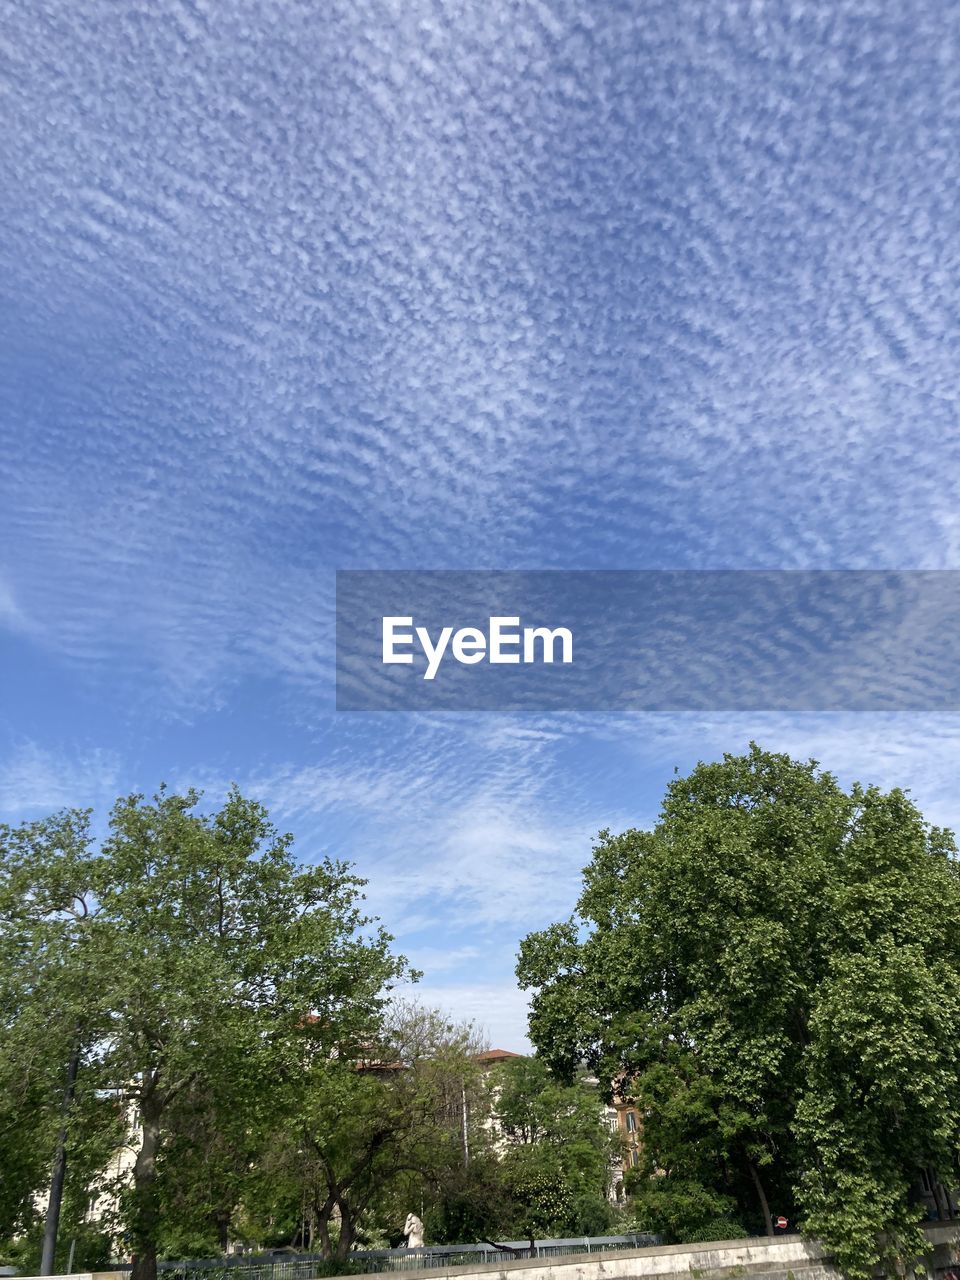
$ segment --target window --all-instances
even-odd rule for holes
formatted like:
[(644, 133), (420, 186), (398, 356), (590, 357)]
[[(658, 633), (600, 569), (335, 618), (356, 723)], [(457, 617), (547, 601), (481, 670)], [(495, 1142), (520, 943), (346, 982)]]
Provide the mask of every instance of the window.
[(637, 1117), (635, 1112), (630, 1111), (626, 1113), (626, 1128), (628, 1132), (633, 1133), (637, 1132)]

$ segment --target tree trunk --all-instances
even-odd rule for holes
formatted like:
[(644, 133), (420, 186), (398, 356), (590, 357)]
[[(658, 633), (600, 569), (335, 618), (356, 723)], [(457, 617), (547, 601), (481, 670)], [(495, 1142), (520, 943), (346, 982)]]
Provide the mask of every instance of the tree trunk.
[(348, 1208), (341, 1201), (339, 1205), (340, 1213), (340, 1233), (336, 1249), (335, 1255), (336, 1261), (345, 1261), (349, 1254), (356, 1235), (354, 1222)]
[(465, 1083), (461, 1082), (462, 1125), (463, 1162), (465, 1168), (469, 1166), (470, 1161), (469, 1140), (468, 1130), (469, 1126), (469, 1115), (465, 1087)]
[(320, 1241), (321, 1251), (324, 1259), (329, 1260), (333, 1258), (333, 1247), (330, 1239), (329, 1224), (334, 1206), (334, 1201), (331, 1196), (322, 1205), (315, 1201), (313, 1208), (313, 1218)]
[(54, 1275), (55, 1256), (67, 1162), (68, 1120), (73, 1103), (80, 1056), (80, 1040), (78, 1035), (68, 1062), (61, 1111), (61, 1124), (58, 1135), (51, 1175), (50, 1191), (46, 1214), (40, 1268), (40, 1276)]
[(764, 1188), (760, 1180), (756, 1166), (753, 1161), (748, 1159), (748, 1167), (759, 1199), (763, 1214), (767, 1236), (771, 1237), (775, 1236), (772, 1218)]
[(222, 1209), (216, 1211), (214, 1215), (214, 1219), (217, 1231), (218, 1245), (221, 1253), (226, 1254), (229, 1243), (229, 1229), (231, 1217), (231, 1211)]
[(142, 1141), (134, 1167), (134, 1189), (132, 1222), (133, 1262), (131, 1280), (157, 1280), (157, 1237), (160, 1217), (156, 1176), (156, 1162), (160, 1141), (160, 1123), (161, 1109), (154, 1096), (148, 1095), (141, 1104)]
[(319, 1236), (321, 1252), (324, 1259), (328, 1260), (332, 1258), (332, 1248), (329, 1233), (329, 1218), (324, 1216), (319, 1216), (317, 1222), (317, 1231)]

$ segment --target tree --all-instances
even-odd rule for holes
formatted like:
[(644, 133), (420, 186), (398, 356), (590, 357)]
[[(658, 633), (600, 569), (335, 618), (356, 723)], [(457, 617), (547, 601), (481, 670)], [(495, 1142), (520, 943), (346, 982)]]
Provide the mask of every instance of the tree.
[[(632, 1092), (643, 1113), (651, 1194), (675, 1173), (714, 1198), (706, 1213), (728, 1197), (745, 1223), (771, 1228), (772, 1213), (784, 1212), (824, 1238), (850, 1276), (866, 1276), (875, 1263), (921, 1252), (920, 1211), (908, 1191), (920, 1166), (941, 1182), (955, 1186), (960, 1168), (960, 877), (952, 835), (928, 825), (904, 793), (856, 786), (845, 792), (831, 774), (752, 745), (748, 754), (702, 765), (670, 785), (654, 830), (600, 835), (575, 918), (528, 937), (522, 945), (517, 975), (532, 992), (531, 1036), (546, 1060), (568, 1076), (582, 1056), (603, 1080)], [(667, 1126), (656, 1120), (666, 1098), (678, 1113)]]
[(237, 1240), (239, 1209), (253, 1182), (253, 1171), (265, 1141), (286, 1122), (281, 1089), (275, 1081), (265, 1085), (256, 1068), (249, 1081), (234, 1080), (232, 1091), (236, 1097), (256, 1100), (256, 1106), (225, 1107), (206, 1081), (198, 1080), (178, 1095), (168, 1113), (164, 1146), (158, 1158), (158, 1181), (161, 1197), (162, 1223), (158, 1244), (162, 1256), (178, 1258), (212, 1257), (225, 1254), (231, 1239)]
[(467, 1166), (450, 1170), (452, 1174), (441, 1186), (431, 1214), (432, 1231), (441, 1242), (484, 1240), (501, 1246), (506, 1241), (537, 1237), (599, 1234), (609, 1226), (613, 1214), (606, 1193), (620, 1142), (609, 1130), (596, 1082), (581, 1076), (568, 1085), (558, 1081), (538, 1058), (514, 1057), (496, 1066), (486, 1077), (485, 1086), (472, 1105), (471, 1158)]
[(654, 1062), (631, 1081), (630, 1092), (643, 1102), (645, 1121), (638, 1166), (627, 1171), (624, 1181), (631, 1198), (632, 1215), (644, 1230), (656, 1232), (666, 1242), (727, 1239), (748, 1234), (737, 1218), (736, 1169), (730, 1166), (720, 1117), (723, 1105), (714, 1082), (702, 1069), (695, 1056), (677, 1046), (668, 1046), (662, 1060)]
[[(63, 1089), (63, 1079), (58, 1080), (50, 1062), (32, 1060), (22, 1050), (22, 1028), (10, 1026), (6, 1018), (0, 1036), (0, 1242), (19, 1237), (34, 1237), (39, 1229), (37, 1198), (49, 1182), (57, 1137), (53, 1120)], [(31, 1027), (31, 1038), (36, 1043), (43, 1026)], [(57, 1149), (57, 1155), (66, 1151), (63, 1141)]]
[[(0, 1236), (32, 1235), (38, 1196), (47, 1191), (39, 1274), (51, 1274), (68, 1171), (73, 1172), (69, 1149), (77, 1127), (74, 1123), (77, 1105), (91, 1101), (90, 1082), (80, 1073), (90, 1046), (101, 1029), (88, 997), (86, 932), (91, 900), (86, 854), (90, 840), (88, 811), (71, 811), (15, 828), (0, 826), (0, 1018), (0, 1078), (5, 1104), (0, 1104), (0, 1158), (4, 1171), (0, 1204)], [(86, 1106), (85, 1141), (90, 1146), (96, 1107)], [(114, 1137), (112, 1117), (106, 1116), (106, 1133)]]
[(535, 1057), (518, 1057), (503, 1062), (490, 1074), (491, 1108), (497, 1128), (511, 1144), (506, 1158), (524, 1166), (524, 1178), (538, 1165), (549, 1181), (558, 1173), (563, 1185), (564, 1214), (555, 1218), (552, 1229), (563, 1234), (578, 1235), (598, 1234), (609, 1225), (611, 1215), (608, 1194), (614, 1162), (620, 1152), (620, 1142), (608, 1126), (597, 1082), (580, 1073), (567, 1085), (553, 1075), (544, 1061)]
[[(103, 845), (94, 847), (76, 815), (3, 832), (0, 841), (0, 920), (26, 944), (3, 951), (4, 987), (14, 995), (9, 1021), (17, 1028), (17, 1065), (46, 1058), (33, 1026), (52, 989), (62, 995), (60, 1027), (82, 1028), (82, 1069), (103, 1097), (103, 1108), (115, 1116), (118, 1107), (135, 1110), (139, 1139), (131, 1184), (122, 1197), (121, 1210), (134, 1254), (133, 1280), (153, 1280), (163, 1223), (164, 1159), (181, 1105), (191, 1092), (218, 1116), (243, 1116), (255, 1127), (276, 1079), (296, 1072), (306, 1052), (347, 1053), (375, 1027), (389, 984), (405, 971), (405, 961), (390, 954), (389, 937), (364, 916), (360, 907), (361, 882), (337, 861), (302, 868), (293, 859), (290, 837), (276, 833), (263, 807), (233, 790), (219, 812), (203, 815), (196, 791), (179, 795), (162, 788), (152, 802), (137, 794), (116, 802)], [(55, 822), (80, 839), (57, 839)], [(52, 1058), (65, 1061), (61, 1042)]]
[(569, 1234), (569, 1222), (575, 1211), (569, 1185), (557, 1150), (553, 1146), (518, 1145), (499, 1153), (488, 1147), (444, 1185), (430, 1212), (432, 1233), (438, 1243), (485, 1242), (496, 1248), (522, 1256), (527, 1249), (506, 1242), (529, 1239), (530, 1256), (535, 1255), (535, 1238)]
[(398, 1001), (369, 1039), (333, 1056), (315, 1052), (304, 1062), (291, 1098), (287, 1124), (275, 1134), (261, 1161), (264, 1194), (253, 1194), (247, 1217), (254, 1231), (257, 1211), (293, 1223), (306, 1217), (325, 1257), (345, 1260), (366, 1217), (387, 1205), (397, 1212), (391, 1193), (401, 1184), (417, 1203), (425, 1191), (438, 1187), (463, 1161), (464, 1094), (474, 1093), (480, 1040), (471, 1024), (453, 1025), (440, 1011)]
[(530, 1257), (536, 1256), (536, 1238), (552, 1238), (566, 1235), (573, 1212), (571, 1191), (558, 1151), (549, 1147), (521, 1146), (510, 1151), (502, 1160), (500, 1183), (502, 1189), (501, 1234), (530, 1240)]

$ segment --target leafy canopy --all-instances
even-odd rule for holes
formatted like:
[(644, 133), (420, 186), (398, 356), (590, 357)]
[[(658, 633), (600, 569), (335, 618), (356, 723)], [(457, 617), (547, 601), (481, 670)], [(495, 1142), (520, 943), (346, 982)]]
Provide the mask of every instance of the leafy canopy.
[[(203, 814), (196, 791), (176, 794), (162, 788), (152, 801), (135, 794), (116, 802), (103, 843), (92, 841), (87, 814), (74, 811), (0, 832), (0, 986), (3, 995), (0, 1073), (42, 1121), (37, 1137), (52, 1145), (53, 1116), (59, 1116), (58, 1081), (72, 1046), (80, 1045), (79, 1095), (88, 1109), (72, 1108), (70, 1119), (72, 1150), (100, 1126), (115, 1126), (118, 1112), (137, 1116), (139, 1141), (132, 1184), (112, 1197), (117, 1229), (135, 1254), (134, 1280), (150, 1278), (173, 1206), (196, 1202), (184, 1188), (207, 1186), (211, 1216), (230, 1212), (253, 1133), (277, 1122), (282, 1083), (299, 1075), (307, 1047), (326, 1055), (351, 1052), (376, 1028), (390, 984), (405, 971), (405, 962), (390, 952), (390, 938), (361, 911), (361, 882), (337, 861), (301, 867), (293, 858), (291, 838), (274, 830), (263, 807), (233, 789), (219, 811)], [(32, 1160), (1, 1126), (0, 1137), (12, 1151), (13, 1184), (0, 1199), (8, 1230), (38, 1187), (41, 1160)], [(222, 1135), (212, 1159), (188, 1136), (205, 1131)], [(91, 1186), (97, 1170), (67, 1165)]]
[[(830, 1244), (850, 1276), (866, 1276), (875, 1263), (919, 1253), (921, 1210), (910, 1192), (922, 1169), (944, 1184), (957, 1185), (960, 1161), (960, 878), (952, 835), (929, 825), (904, 793), (857, 785), (845, 791), (828, 771), (752, 746), (748, 753), (701, 766), (670, 784), (653, 830), (602, 834), (586, 873), (576, 917), (529, 936), (522, 944), (517, 976), (532, 992), (531, 1036), (544, 1058), (568, 1079), (584, 1059), (603, 1081), (632, 1093), (644, 1112), (645, 1168), (632, 1180), (639, 1199), (654, 1205), (672, 1183), (708, 1217), (733, 1213), (754, 1230), (781, 1212)], [(673, 1233), (697, 1230), (688, 1218)]]

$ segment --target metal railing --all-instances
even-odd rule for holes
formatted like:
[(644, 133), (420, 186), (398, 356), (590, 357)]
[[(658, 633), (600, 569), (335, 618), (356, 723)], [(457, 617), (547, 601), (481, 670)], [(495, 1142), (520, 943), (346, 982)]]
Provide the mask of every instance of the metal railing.
[(507, 1261), (518, 1258), (557, 1256), (583, 1253), (617, 1251), (655, 1245), (660, 1240), (652, 1235), (620, 1236), (538, 1240), (532, 1256), (529, 1241), (502, 1241), (505, 1247), (498, 1249), (487, 1243), (469, 1245), (429, 1246), (413, 1249), (359, 1251), (350, 1255), (350, 1261), (360, 1263), (365, 1271), (429, 1269), (472, 1264)]
[[(531, 1255), (529, 1241), (504, 1241), (499, 1249), (488, 1243), (426, 1246), (415, 1248), (357, 1250), (350, 1253), (344, 1267), (344, 1273), (361, 1271), (368, 1273), (446, 1268), (507, 1261), (523, 1258), (620, 1251), (652, 1246), (660, 1243), (660, 1238), (647, 1232), (628, 1235), (539, 1240), (535, 1242), (535, 1252)], [(164, 1273), (164, 1280), (313, 1280), (319, 1274), (330, 1277), (332, 1264), (317, 1254), (287, 1254), (268, 1253), (257, 1255), (235, 1255), (218, 1259), (203, 1259), (159, 1262), (158, 1270)]]

